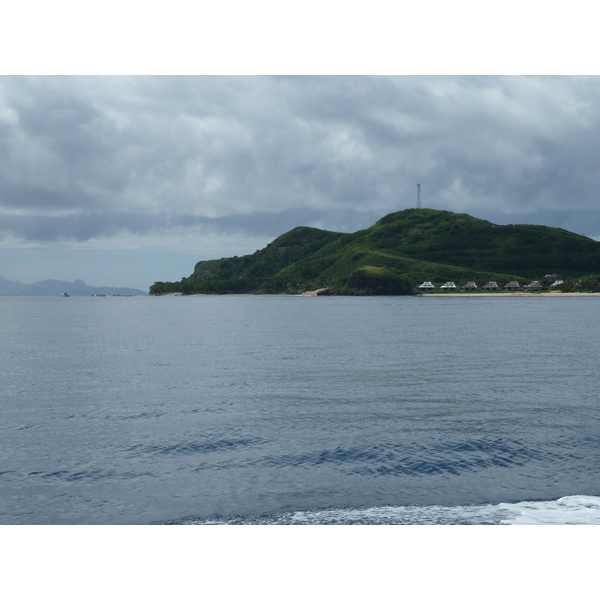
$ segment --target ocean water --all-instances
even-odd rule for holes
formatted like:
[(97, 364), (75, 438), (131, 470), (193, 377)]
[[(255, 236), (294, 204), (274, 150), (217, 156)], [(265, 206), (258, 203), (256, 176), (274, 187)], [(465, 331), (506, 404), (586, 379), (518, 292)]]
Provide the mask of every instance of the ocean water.
[(140, 297), (0, 298), (0, 524), (600, 524), (600, 411), (599, 322), (600, 300), (594, 297), (502, 297), (464, 298), (384, 297)]

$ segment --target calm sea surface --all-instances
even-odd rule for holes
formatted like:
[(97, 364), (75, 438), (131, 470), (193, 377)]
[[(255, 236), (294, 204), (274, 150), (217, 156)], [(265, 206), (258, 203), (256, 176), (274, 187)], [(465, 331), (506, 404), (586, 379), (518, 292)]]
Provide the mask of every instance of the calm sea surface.
[(600, 298), (584, 297), (488, 297), (466, 298), (374, 297), (124, 297), (0, 298), (0, 524), (299, 523), (600, 523)]

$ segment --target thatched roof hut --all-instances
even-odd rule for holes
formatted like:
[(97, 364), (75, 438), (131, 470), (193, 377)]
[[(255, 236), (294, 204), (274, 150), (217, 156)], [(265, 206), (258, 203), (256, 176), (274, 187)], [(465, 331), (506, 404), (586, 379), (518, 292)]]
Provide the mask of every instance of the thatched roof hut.
[(490, 281), (484, 286), (483, 287), (484, 290), (492, 291), (496, 291), (500, 288), (499, 287), (496, 281)]
[(454, 291), (458, 289), (459, 289), (453, 281), (448, 281), (440, 287), (442, 288), (440, 289), (447, 291)]
[(479, 289), (475, 281), (469, 281), (468, 283), (462, 286), (462, 289), (467, 291), (471, 291)]
[(522, 290), (522, 286), (521, 285), (518, 281), (515, 280), (510, 282), (504, 286), (505, 289), (511, 291), (518, 291)]
[(523, 286), (531, 291), (539, 291), (542, 289), (542, 285), (537, 281), (532, 281), (531, 283), (525, 286)]
[(431, 290), (435, 289), (435, 287), (431, 282), (427, 281), (424, 282), (424, 283), (419, 286), (418, 285), (419, 289), (424, 290)]

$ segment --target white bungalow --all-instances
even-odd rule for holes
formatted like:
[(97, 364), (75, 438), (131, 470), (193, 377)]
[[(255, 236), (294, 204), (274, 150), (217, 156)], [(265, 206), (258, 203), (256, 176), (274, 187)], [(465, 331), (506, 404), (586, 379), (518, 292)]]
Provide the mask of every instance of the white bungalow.
[(550, 287), (555, 287), (565, 282), (561, 279), (557, 279), (555, 282), (550, 285)]
[(469, 281), (468, 283), (462, 286), (462, 289), (467, 291), (471, 291), (479, 289), (475, 281)]
[(431, 282), (427, 281), (424, 282), (424, 283), (419, 286), (419, 289), (426, 291), (427, 290), (431, 290), (435, 289), (435, 287)]
[(520, 283), (519, 285), (519, 282), (515, 280), (510, 282), (504, 286), (506, 290), (513, 291), (518, 291), (522, 290), (522, 287)]
[(483, 287), (484, 290), (492, 291), (496, 291), (500, 288), (499, 287), (496, 281), (490, 281), (484, 286)]
[(441, 289), (445, 291), (454, 291), (458, 289), (459, 289), (453, 281), (447, 281), (446, 283), (441, 286)]

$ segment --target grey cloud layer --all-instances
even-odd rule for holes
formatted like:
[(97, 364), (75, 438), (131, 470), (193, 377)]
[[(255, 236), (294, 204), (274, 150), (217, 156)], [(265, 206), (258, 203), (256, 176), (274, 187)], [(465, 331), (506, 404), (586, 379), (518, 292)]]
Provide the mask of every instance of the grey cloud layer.
[(599, 226), (595, 211), (600, 185), (600, 78), (542, 77), (5, 77), (0, 78), (0, 229), (33, 240), (72, 239), (83, 240), (124, 230), (137, 233), (198, 224), (257, 233), (281, 233), (283, 225), (321, 223), (342, 228), (365, 224), (365, 218), (414, 205), (415, 183), (422, 182), (425, 202), (430, 206), (474, 214), (523, 215), (539, 214), (562, 227), (561, 215), (578, 225)]
[(125, 232), (139, 234), (164, 232), (170, 229), (192, 228), (219, 233), (250, 233), (256, 236), (275, 237), (295, 227), (300, 223), (313, 223), (325, 228), (330, 227), (336, 230), (350, 232), (370, 226), (382, 216), (374, 212), (357, 212), (349, 210), (331, 210), (300, 208), (298, 209), (287, 209), (279, 213), (265, 212), (256, 212), (250, 215), (238, 215), (210, 218), (198, 216), (168, 213), (129, 213), (112, 211), (79, 213), (62, 216), (39, 216), (35, 218), (6, 214), (2, 218), (2, 227), (7, 231), (18, 232), (26, 241), (43, 241), (70, 240), (83, 241), (101, 236), (110, 236)]

